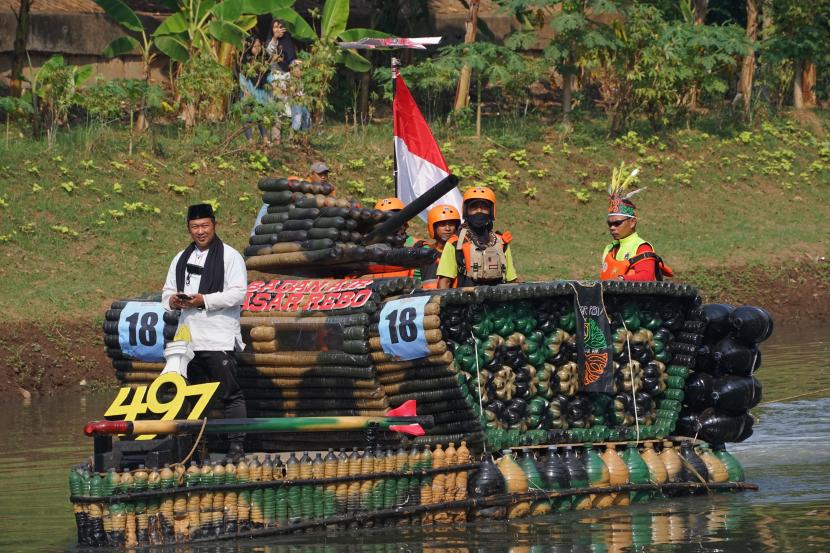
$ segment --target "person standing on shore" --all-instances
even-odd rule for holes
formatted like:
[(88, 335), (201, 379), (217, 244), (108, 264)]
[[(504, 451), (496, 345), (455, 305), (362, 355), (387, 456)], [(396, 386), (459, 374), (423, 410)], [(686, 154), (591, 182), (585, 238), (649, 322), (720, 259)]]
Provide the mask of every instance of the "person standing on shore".
[[(191, 244), (175, 256), (170, 265), (162, 294), (162, 304), (166, 310), (181, 310), (179, 325), (187, 325), (195, 355), (188, 365), (188, 375), (192, 382), (220, 382), (217, 394), (223, 406), (225, 418), (245, 418), (247, 414), (246, 402), (237, 378), (237, 368), (234, 351), (243, 349), (240, 327), (240, 312), (247, 288), (247, 277), (245, 263), (238, 251), (223, 242), (216, 234), (216, 222), (213, 208), (208, 204), (195, 204), (187, 208), (187, 228), (192, 240)], [(230, 434), (228, 454), (237, 459), (243, 455), (244, 434)]]

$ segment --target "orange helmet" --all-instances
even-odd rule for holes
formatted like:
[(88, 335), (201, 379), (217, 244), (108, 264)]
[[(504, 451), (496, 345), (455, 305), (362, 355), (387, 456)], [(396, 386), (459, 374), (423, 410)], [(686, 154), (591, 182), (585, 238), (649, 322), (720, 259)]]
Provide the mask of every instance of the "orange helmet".
[(427, 217), (427, 224), (429, 237), (434, 239), (435, 235), (434, 224), (445, 221), (458, 221), (460, 224), (461, 217), (456, 208), (451, 205), (446, 204), (442, 204), (429, 209)]
[(404, 206), (403, 202), (399, 199), (395, 197), (380, 199), (375, 205), (375, 209), (383, 211), (391, 211), (402, 210)]
[(496, 219), (496, 197), (493, 191), (487, 187), (477, 186), (467, 190), (463, 196), (463, 201), (465, 205), (468, 201), (479, 200), (484, 200), (490, 202), (492, 206), (492, 218)]

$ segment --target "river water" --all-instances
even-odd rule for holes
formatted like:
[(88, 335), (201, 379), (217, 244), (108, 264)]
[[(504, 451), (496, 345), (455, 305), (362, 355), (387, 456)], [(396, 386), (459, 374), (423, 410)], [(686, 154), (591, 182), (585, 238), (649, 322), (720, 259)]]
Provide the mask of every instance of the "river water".
[[(343, 551), (367, 553), (449, 551), (456, 553), (489, 552), (509, 553), (542, 552), (682, 551), (743, 552), (774, 551), (830, 551), (830, 392), (826, 391), (811, 396), (762, 404), (753, 411), (759, 420), (749, 441), (728, 448), (744, 464), (748, 480), (758, 484), (761, 491), (659, 501), (626, 509), (575, 512), (511, 523), (476, 523), (450, 528), (399, 528), (275, 537), (253, 541), (186, 547), (186, 551), (196, 553), (326, 553)], [(81, 432), (84, 423), (100, 417), (113, 394), (99, 394), (42, 399), (38, 398), (27, 404), (16, 398), (0, 403), (0, 552), (76, 551), (74, 520), (68, 500), (67, 469), (90, 454), (91, 442)], [(830, 327), (816, 325), (809, 328), (781, 328), (762, 348), (764, 357), (759, 376), (763, 383), (765, 402), (830, 387)]]

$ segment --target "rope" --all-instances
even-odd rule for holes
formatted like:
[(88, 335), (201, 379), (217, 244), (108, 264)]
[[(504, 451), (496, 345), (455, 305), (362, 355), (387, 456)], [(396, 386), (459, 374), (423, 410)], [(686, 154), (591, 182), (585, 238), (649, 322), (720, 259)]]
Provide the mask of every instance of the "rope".
[[(480, 409), (480, 417), (484, 417), (483, 407), (482, 400), (482, 388), (480, 376), (480, 371), (478, 351), (478, 341), (475, 337), (475, 335), (471, 332), (472, 337), (474, 342), (474, 352), (476, 364), (477, 387), (478, 389), (478, 397)], [(484, 453), (487, 453), (486, 440), (483, 443), (483, 449)]]
[(820, 393), (830, 391), (830, 387), (826, 387), (824, 388), (795, 395), (768, 401), (760, 403), (759, 406), (764, 405), (786, 401), (803, 397)]
[(206, 425), (208, 418), (204, 416), (200, 430), (192, 447), (190, 451), (183, 460), (176, 464), (184, 466), (191, 458), (195, 452), (200, 443), (203, 436)]

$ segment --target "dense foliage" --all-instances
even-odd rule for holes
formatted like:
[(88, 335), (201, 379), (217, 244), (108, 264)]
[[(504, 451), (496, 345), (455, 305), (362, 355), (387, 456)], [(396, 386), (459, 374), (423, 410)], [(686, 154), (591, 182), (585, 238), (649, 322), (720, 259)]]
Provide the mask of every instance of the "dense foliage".
[[(830, 0), (817, 0), (807, 3), (794, 0), (498, 0), (499, 9), (514, 17), (513, 32), (497, 40), (480, 19), (477, 42), (445, 45), (428, 52), (405, 51), (402, 73), (430, 120), (445, 119), (459, 126), (471, 123), (475, 113), (479, 130), (482, 117), (524, 117), (529, 111), (574, 125), (571, 114), (597, 110), (607, 114), (609, 134), (621, 135), (646, 120), (655, 128), (686, 124), (704, 112), (722, 111), (735, 121), (768, 115), (790, 105), (799, 109), (827, 102), (830, 67)], [(406, 1), (374, 2), (369, 4), (371, 29), (348, 28), (349, 1), (330, 0), (302, 15), (293, 8), (294, 0), (164, 0), (174, 11), (151, 33), (124, 0), (95, 0), (127, 33), (114, 41), (102, 52), (110, 57), (137, 51), (144, 61), (144, 83), (120, 80), (79, 88), (90, 75), (90, 67), (70, 67), (57, 55), (31, 77), (23, 109), (19, 103), (0, 103), (7, 120), (29, 118), (36, 137), (44, 132), (51, 142), (54, 133), (77, 117), (102, 125), (123, 120), (140, 133), (157, 114), (178, 115), (188, 128), (197, 123), (243, 116), (249, 121), (265, 110), (267, 119), (279, 118), (284, 109), (264, 110), (242, 105), (236, 81), (244, 42), (263, 20), (280, 19), (298, 43), (303, 68), (294, 75), (300, 95), (296, 102), (309, 108), (319, 123), (327, 113), (376, 113), (372, 101), (386, 105), (390, 97), (389, 60), (401, 51), (359, 51), (340, 48), (337, 43), (404, 32), (422, 34), (410, 25), (425, 18)], [(169, 87), (152, 82), (150, 65), (158, 56), (170, 58)], [(469, 106), (452, 98), (463, 72), (472, 72)], [(743, 96), (745, 110), (735, 110)]]

